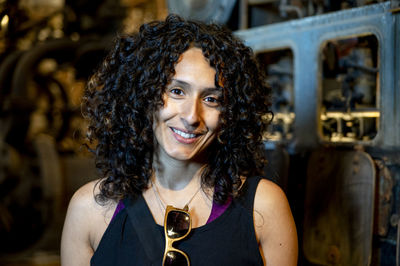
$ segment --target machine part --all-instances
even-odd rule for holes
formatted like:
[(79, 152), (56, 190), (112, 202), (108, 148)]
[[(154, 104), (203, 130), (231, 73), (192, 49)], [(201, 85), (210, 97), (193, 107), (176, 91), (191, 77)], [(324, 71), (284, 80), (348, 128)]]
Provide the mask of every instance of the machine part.
[(372, 252), (373, 225), (375, 182), (375, 167), (372, 159), (366, 152), (350, 150), (338, 150), (330, 148), (322, 148), (313, 152), (310, 157), (308, 163), (305, 205), (303, 242), (304, 254), (308, 262), (320, 265), (369, 265)]
[(33, 140), (34, 147), (37, 152), (38, 160), (40, 169), (40, 173), (42, 181), (43, 195), (53, 206), (53, 211), (56, 215), (60, 209), (61, 205), (60, 199), (61, 200), (63, 194), (62, 191), (62, 177), (61, 170), (58, 153), (56, 149), (55, 141), (53, 137), (44, 134), (40, 134)]
[[(64, 125), (68, 125), (68, 114), (66, 111), (68, 107), (68, 103), (62, 85), (54, 79), (43, 79), (38, 71), (40, 62), (46, 58), (51, 58), (55, 60), (55, 65), (67, 62), (74, 58), (74, 54), (78, 43), (68, 40), (53, 40), (38, 45), (22, 55), (18, 61), (12, 76), (11, 89), (5, 101), (4, 111), (8, 114), (11, 123), (6, 141), (11, 144), (19, 150), (23, 150), (23, 145), (27, 135), (29, 128), (32, 112), (36, 110), (38, 99), (33, 98), (35, 94), (40, 95), (40, 94), (47, 95), (48, 99), (48, 103), (51, 107), (47, 118), (51, 119), (50, 124), (59, 125), (51, 129), (58, 139), (62, 138), (65, 131)], [(60, 97), (60, 101), (64, 101), (62, 105), (56, 104), (53, 100)], [(61, 115), (52, 120), (53, 111)], [(32, 82), (41, 84), (36, 88), (32, 86)], [(32, 96), (32, 91), (36, 92)]]
[[(380, 112), (377, 125), (379, 130), (374, 138), (362, 139), (353, 139), (348, 145), (359, 144), (375, 147), (386, 148), (398, 147), (400, 143), (400, 115), (399, 107), (396, 103), (398, 96), (396, 79), (398, 70), (395, 66), (398, 61), (396, 55), (399, 34), (396, 22), (396, 16), (390, 12), (390, 1), (347, 10), (269, 25), (256, 27), (235, 32), (238, 37), (245, 40), (246, 44), (252, 47), (255, 53), (291, 48), (294, 55), (294, 112), (296, 118), (294, 122), (294, 137), (289, 144), (291, 150), (297, 151), (317, 148), (321, 143), (326, 143), (321, 133), (323, 126), (319, 118), (324, 111), (321, 107), (322, 93), (321, 89), (323, 81), (321, 68), (323, 53), (323, 48), (328, 41), (338, 39), (347, 39), (353, 36), (361, 36), (372, 35), (376, 38), (378, 46), (377, 55), (379, 59), (376, 66), (379, 70), (376, 81), (376, 85), (379, 89), (379, 93), (376, 97), (376, 105)], [(331, 53), (329, 61), (335, 55)], [(359, 83), (365, 85), (365, 79)], [(373, 127), (373, 123), (366, 123)], [(329, 65), (334, 68), (334, 64)]]
[[(377, 98), (379, 91), (377, 84), (377, 78), (379, 74), (377, 66), (378, 59), (377, 46), (378, 41), (374, 35), (367, 35), (358, 37), (354, 36), (350, 38), (330, 40), (323, 46), (322, 57), (322, 110), (321, 114), (322, 136), (325, 140), (332, 142), (339, 142), (370, 141), (377, 135), (380, 113), (377, 104)], [(337, 123), (332, 128), (329, 119), (335, 117)], [(338, 115), (342, 112), (343, 116)], [(376, 115), (371, 116), (372, 112)]]
[[(72, 134), (60, 140), (69, 127), (69, 114), (71, 116), (70, 97), (67, 93), (65, 85), (67, 80), (75, 81), (76, 76), (83, 80), (91, 73), (84, 67), (93, 69), (95, 65), (103, 58), (104, 52), (99, 45), (100, 41), (82, 39), (78, 42), (67, 40), (57, 40), (41, 43), (30, 50), (9, 55), (2, 63), (0, 67), (0, 77), (2, 89), (2, 101), (6, 104), (1, 104), (0, 129), (0, 254), (41, 250), (59, 250), (58, 246), (53, 244), (60, 242), (60, 237), (65, 211), (61, 205), (66, 203), (63, 177), (59, 160), (58, 151), (61, 141), (67, 140), (74, 141)], [(82, 68), (75, 68), (79, 73), (72, 70), (76, 63)], [(40, 118), (43, 126), (38, 125), (36, 118)], [(76, 150), (63, 150), (70, 153)], [(78, 109), (76, 114), (80, 117), (80, 113)]]
[[(72, 89), (78, 78), (81, 83), (89, 77), (104, 57), (110, 45), (107, 38), (101, 39), (87, 38), (77, 42), (69, 40), (55, 40), (42, 43), (30, 50), (9, 55), (0, 67), (0, 77), (2, 92), (1, 98), (4, 103), (0, 106), (1, 110), (0, 124), (1, 134), (1, 139), (15, 148), (20, 152), (24, 151), (26, 142), (31, 142), (37, 134), (43, 133), (53, 135), (59, 144), (63, 141), (63, 152), (72, 146), (64, 143), (72, 144), (78, 142), (71, 138), (76, 129), (71, 127), (74, 118), (81, 117), (80, 106), (75, 105), (77, 100), (73, 102), (70, 98), (77, 95), (77, 88)], [(84, 86), (78, 88), (83, 90)]]
[(105, 39), (101, 40), (89, 40), (82, 43), (77, 48), (73, 64), (76, 74), (75, 79), (84, 79), (85, 81), (93, 74), (95, 70), (100, 64), (103, 59), (107, 54), (110, 48), (110, 44), (112, 43), (112, 39)]
[(221, 24), (225, 24), (230, 17), (234, 6), (237, 0), (167, 0), (169, 13), (174, 13), (186, 18), (191, 19), (198, 20), (206, 22), (215, 22)]
[(397, 228), (397, 233), (396, 250), (396, 266), (400, 266), (400, 219), (398, 219)]
[(61, 169), (61, 161), (57, 152), (55, 138), (49, 135), (40, 134), (33, 140), (33, 144), (36, 151), (38, 164), (40, 168), (41, 185), (43, 196), (51, 210), (51, 216), (46, 221), (48, 225), (41, 236), (32, 248), (36, 250), (58, 250), (58, 247), (54, 247), (54, 243), (59, 242), (59, 233), (61, 232), (64, 218), (63, 204), (65, 192), (64, 189), (64, 181)]
[(288, 12), (292, 12), (296, 13), (298, 19), (299, 18), (303, 18), (304, 16), (303, 11), (300, 7), (293, 5), (289, 4), (288, 1), (289, 0), (281, 0), (280, 3), (281, 1), (279, 8), (282, 17), (287, 17), (287, 14)]
[(29, 53), (24, 54), (18, 62), (13, 76), (12, 89), (11, 96), (17, 99), (28, 95), (27, 91), (27, 83), (32, 77), (33, 72), (32, 69), (36, 69), (37, 64), (44, 58), (53, 58), (60, 62), (67, 62), (74, 58), (75, 51), (80, 43), (69, 40), (53, 40), (38, 45), (29, 51)]
[(260, 52), (255, 55), (259, 63), (263, 68), (266, 77), (266, 81), (270, 86), (272, 90), (272, 97), (273, 101), (272, 110), (274, 114), (273, 120), (272, 120), (265, 135), (265, 139), (275, 141), (285, 142), (289, 140), (293, 137), (293, 123), (295, 118), (294, 111), (293, 67), (293, 52), (289, 49), (283, 49), (274, 51)]
[(394, 182), (389, 169), (385, 165), (383, 161), (375, 159), (375, 163), (378, 171), (378, 181), (379, 179), (378, 188), (378, 205), (376, 209), (378, 217), (376, 222), (377, 224), (376, 228), (377, 232), (375, 233), (382, 237), (386, 237), (389, 229), (390, 222), (390, 218), (393, 205), (393, 192)]
[(12, 74), (18, 61), (23, 53), (25, 52), (22, 51), (16, 51), (11, 53), (4, 58), (3, 59), (1, 64), (0, 65), (0, 107), (3, 112), (4, 106), (8, 104), (4, 102), (6, 96), (10, 93), (11, 89), (11, 80)]
[(390, 1), (391, 3), (391, 9), (392, 7), (391, 11), (394, 12), (399, 12), (400, 10), (400, 0), (392, 0)]
[(64, 216), (61, 204), (63, 197), (63, 184), (59, 157), (56, 150), (54, 138), (50, 136), (41, 134), (37, 136), (33, 141), (33, 146), (29, 154), (21, 154), (10, 146), (3, 146), (2, 157), (0, 169), (0, 253), (17, 252), (31, 248), (36, 247), (58, 250), (53, 244), (59, 242), (59, 234), (62, 228), (62, 223)]
[(37, 20), (45, 18), (43, 17), (48, 17), (50, 16), (55, 12), (59, 11), (63, 9), (65, 5), (65, 0), (40, 0), (40, 2), (36, 1), (19, 0), (18, 3), (18, 7), (23, 10), (24, 10), (26, 14), (29, 14), (30, 20)]
[(267, 164), (264, 169), (266, 177), (272, 180), (276, 183), (286, 192), (288, 191), (288, 177), (290, 158), (288, 153), (285, 148), (281, 145), (275, 145), (272, 147), (265, 147), (265, 155), (267, 160)]
[(8, 154), (2, 154), (10, 157), (18, 158), (18, 168), (14, 167), (15, 161), (8, 160), (4, 160), (0, 169), (2, 177), (0, 184), (0, 253), (15, 252), (28, 248), (38, 241), (48, 225), (48, 221), (52, 214), (51, 200), (43, 198), (42, 184), (39, 167), (34, 159), (34, 151), (30, 154), (21, 154), (9, 146)]
[(248, 28), (248, 22), (249, 18), (248, 15), (249, 11), (248, 4), (249, 4), (248, 0), (239, 0), (239, 29), (244, 30)]

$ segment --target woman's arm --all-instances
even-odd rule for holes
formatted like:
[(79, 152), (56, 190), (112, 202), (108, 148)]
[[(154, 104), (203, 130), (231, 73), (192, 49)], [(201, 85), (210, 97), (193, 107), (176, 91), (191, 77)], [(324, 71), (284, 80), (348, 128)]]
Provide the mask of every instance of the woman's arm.
[(293, 266), (297, 265), (298, 249), (298, 244), (296, 228), (292, 214), (286, 197), (283, 191), (277, 185), (270, 181), (264, 179), (259, 182), (256, 193), (254, 205), (254, 219), (256, 232), (260, 247), (260, 251), (262, 252), (265, 264), (269, 266)]
[(69, 204), (62, 234), (61, 247), (61, 262), (62, 266), (71, 266), (90, 265), (90, 260), (109, 222), (110, 218), (109, 214), (113, 208), (107, 208), (96, 203), (94, 196), (94, 189), (97, 181), (93, 181), (83, 186), (75, 192)]

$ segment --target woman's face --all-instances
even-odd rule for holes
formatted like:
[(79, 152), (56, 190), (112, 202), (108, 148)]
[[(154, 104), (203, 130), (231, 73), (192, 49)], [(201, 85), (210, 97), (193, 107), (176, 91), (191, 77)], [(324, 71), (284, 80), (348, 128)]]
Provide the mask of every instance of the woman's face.
[(219, 124), (221, 91), (215, 87), (215, 69), (211, 67), (199, 48), (190, 48), (181, 55), (180, 59), (175, 67), (175, 74), (167, 87), (163, 96), (164, 105), (156, 112), (153, 128), (158, 145), (157, 150), (159, 156), (166, 155), (178, 160), (190, 160), (200, 156), (215, 138), (218, 131)]

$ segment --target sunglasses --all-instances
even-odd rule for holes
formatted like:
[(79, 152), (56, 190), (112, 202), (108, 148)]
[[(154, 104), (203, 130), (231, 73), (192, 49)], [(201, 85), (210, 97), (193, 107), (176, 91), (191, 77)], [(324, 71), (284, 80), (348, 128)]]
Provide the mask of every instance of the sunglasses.
[(188, 256), (182, 251), (173, 247), (173, 243), (177, 241), (181, 240), (188, 236), (191, 230), (191, 218), (188, 210), (175, 208), (169, 205), (167, 205), (164, 221), (164, 231), (166, 243), (163, 259), (163, 266), (190, 266), (190, 262)]

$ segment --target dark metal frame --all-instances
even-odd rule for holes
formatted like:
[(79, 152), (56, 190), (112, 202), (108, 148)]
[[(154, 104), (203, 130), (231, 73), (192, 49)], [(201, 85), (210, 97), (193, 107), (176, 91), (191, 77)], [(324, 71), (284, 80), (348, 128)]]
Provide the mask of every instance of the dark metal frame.
[(296, 118), (294, 122), (294, 137), (289, 144), (289, 149), (293, 150), (312, 149), (318, 147), (323, 141), (319, 133), (319, 126), (321, 90), (321, 62), (320, 53), (324, 43), (328, 40), (368, 34), (373, 34), (378, 40), (380, 46), (378, 51), (380, 76), (379, 77), (379, 101), (380, 117), (378, 133), (372, 141), (358, 141), (357, 144), (375, 147), (394, 149), (400, 147), (400, 124), (399, 59), (399, 40), (400, 36), (399, 13), (392, 12), (391, 1), (383, 3), (296, 20), (252, 28), (247, 30), (237, 31), (236, 35), (243, 39), (256, 53), (290, 48), (294, 55), (294, 68), (295, 72), (294, 81), (294, 107)]

